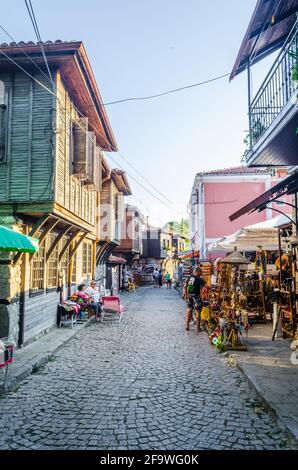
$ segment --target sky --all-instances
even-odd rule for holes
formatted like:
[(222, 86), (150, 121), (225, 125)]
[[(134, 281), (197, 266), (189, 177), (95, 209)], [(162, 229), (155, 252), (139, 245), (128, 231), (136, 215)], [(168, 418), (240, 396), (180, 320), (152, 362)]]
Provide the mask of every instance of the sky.
[[(104, 102), (138, 96), (150, 95), (206, 80), (230, 72), (232, 68), (257, 0), (125, 0), (53, 0), (49, 2), (32, 0), (41, 34), (42, 40), (83, 40), (103, 98)], [(130, 181), (134, 195), (128, 198), (127, 202), (138, 205), (152, 225), (163, 225), (166, 221), (180, 219), (187, 214), (186, 209), (195, 175), (199, 171), (239, 165), (245, 146), (243, 141), (248, 129), (247, 108), (247, 83), (245, 73), (238, 76), (230, 84), (228, 77), (206, 85), (152, 100), (122, 103), (106, 107), (121, 154), (172, 203), (167, 201), (136, 173), (119, 154), (113, 154), (114, 159), (169, 207), (154, 198), (135, 182)], [(17, 41), (36, 40), (32, 26), (23, 0), (5, 3), (5, 9), (1, 8), (1, 23)], [(265, 63), (257, 69), (254, 85), (265, 76)], [(0, 42), (7, 42), (8, 38), (1, 31)]]

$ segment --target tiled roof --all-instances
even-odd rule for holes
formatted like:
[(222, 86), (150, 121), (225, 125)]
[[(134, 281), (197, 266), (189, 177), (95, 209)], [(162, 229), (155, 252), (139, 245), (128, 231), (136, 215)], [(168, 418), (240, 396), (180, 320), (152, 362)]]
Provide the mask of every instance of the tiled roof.
[(236, 167), (233, 167), (220, 169), (204, 171), (202, 172), (198, 172), (198, 175), (231, 175), (252, 174), (270, 174), (268, 170), (263, 168), (240, 166)]
[(34, 46), (38, 46), (41, 44), (45, 45), (49, 45), (69, 43), (76, 43), (81, 41), (72, 40), (70, 41), (65, 41), (58, 39), (54, 41), (52, 41), (50, 40), (38, 42), (30, 41), (27, 42), (21, 41), (17, 43), (16, 42), (6, 43), (5, 42), (0, 44), (0, 48), (11, 47), (15, 47)]

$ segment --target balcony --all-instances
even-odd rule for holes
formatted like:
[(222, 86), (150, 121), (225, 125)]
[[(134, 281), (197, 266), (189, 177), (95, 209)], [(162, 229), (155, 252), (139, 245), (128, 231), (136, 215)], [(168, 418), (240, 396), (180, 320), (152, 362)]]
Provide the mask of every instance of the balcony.
[(297, 164), (297, 139), (296, 130), (298, 126), (297, 120), (298, 118), (297, 97), (298, 89), (297, 73), (298, 61), (298, 23), (296, 22), (287, 40), (255, 97), (251, 103), (249, 110), (249, 121), (250, 125), (249, 138), (250, 149), (246, 152), (246, 162), (250, 165), (284, 165)]

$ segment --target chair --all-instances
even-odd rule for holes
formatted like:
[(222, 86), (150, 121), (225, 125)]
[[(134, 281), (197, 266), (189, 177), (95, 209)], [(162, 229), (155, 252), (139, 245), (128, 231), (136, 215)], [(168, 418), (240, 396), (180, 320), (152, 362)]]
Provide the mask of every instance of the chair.
[(106, 312), (111, 313), (115, 313), (119, 315), (119, 323), (121, 320), (124, 312), (124, 308), (121, 304), (120, 302), (120, 298), (117, 296), (104, 296), (102, 297), (103, 307), (103, 311)]

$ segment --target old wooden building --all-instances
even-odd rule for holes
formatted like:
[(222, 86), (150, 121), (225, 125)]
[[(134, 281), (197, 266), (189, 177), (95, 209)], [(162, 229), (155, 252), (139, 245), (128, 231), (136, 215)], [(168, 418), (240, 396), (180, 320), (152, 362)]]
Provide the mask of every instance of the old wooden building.
[[(103, 175), (110, 171), (104, 161), (101, 150), (116, 151), (117, 147), (85, 49), (81, 42), (46, 42), (44, 46), (55, 88), (46, 75), (41, 49), (33, 43), (22, 43), (22, 50), (15, 44), (0, 46), (6, 56), (0, 54), (0, 223), (40, 239), (38, 254), (2, 258), (0, 268), (1, 283), (0, 292), (0, 337), (10, 335), (18, 339), (19, 345), (32, 341), (55, 325), (57, 306), (61, 295), (66, 296), (77, 283), (94, 277), (96, 266), (96, 255), (99, 236), (97, 224)], [(103, 181), (103, 199), (107, 183)]]
[(105, 287), (110, 289), (112, 282), (112, 268), (109, 262), (109, 259), (113, 251), (120, 245), (122, 237), (123, 225), (125, 218), (125, 209), (124, 196), (128, 196), (132, 194), (130, 186), (124, 171), (117, 169), (111, 169), (103, 159), (103, 166), (104, 170), (102, 182), (102, 189), (99, 195), (100, 199), (97, 226), (98, 232), (97, 236), (98, 242), (96, 260), (97, 269), (96, 270), (96, 279)]
[(112, 252), (117, 256), (123, 257), (127, 262), (128, 265), (132, 265), (139, 258), (142, 253), (143, 246), (142, 241), (142, 232), (146, 222), (143, 216), (138, 208), (129, 204), (125, 205), (124, 219), (122, 223), (122, 227), (121, 240), (119, 245)]

